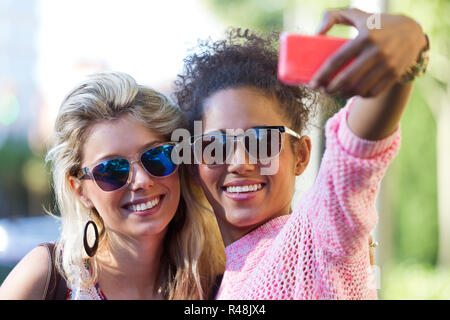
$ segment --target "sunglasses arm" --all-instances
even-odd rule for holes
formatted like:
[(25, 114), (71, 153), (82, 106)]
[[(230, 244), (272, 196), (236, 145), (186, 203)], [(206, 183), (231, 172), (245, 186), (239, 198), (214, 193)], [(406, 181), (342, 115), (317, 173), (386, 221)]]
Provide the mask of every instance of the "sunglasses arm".
[(298, 133), (287, 127), (284, 127), (284, 131), (288, 134), (289, 134), (299, 139), (301, 139), (301, 137)]
[(90, 173), (88, 168), (86, 167), (84, 168), (83, 168), (80, 174), (77, 178), (80, 180), (91, 179), (93, 179), (91, 173)]

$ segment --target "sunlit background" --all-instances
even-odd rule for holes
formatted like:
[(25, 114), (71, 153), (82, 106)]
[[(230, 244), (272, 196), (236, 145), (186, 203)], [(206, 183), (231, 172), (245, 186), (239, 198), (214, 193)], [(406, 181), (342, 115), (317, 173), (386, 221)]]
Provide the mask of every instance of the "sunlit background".
[[(58, 239), (58, 221), (46, 215), (45, 210), (54, 210), (49, 171), (43, 161), (58, 108), (65, 94), (87, 75), (97, 71), (114, 70), (129, 73), (139, 82), (167, 94), (171, 93), (173, 81), (182, 68), (183, 58), (194, 49), (198, 39), (220, 39), (228, 26), (240, 26), (262, 31), (283, 30), (312, 35), (318, 27), (325, 9), (352, 6), (372, 12), (403, 13), (417, 20), (430, 37), (432, 50), (429, 69), (426, 75), (416, 81), (412, 97), (402, 122), (403, 141), (401, 151), (390, 167), (384, 180), (377, 204), (380, 216), (379, 223), (373, 235), (380, 244), (376, 249), (376, 263), (380, 271), (380, 299), (450, 299), (450, 59), (450, 44), (448, 37), (450, 30), (450, 1), (374, 0), (355, 1), (322, 0), (176, 0), (154, 1), (131, 0), (125, 1), (89, 0), (0, 0), (0, 283), (16, 263), (38, 243)], [(312, 183), (318, 168), (321, 148), (315, 147), (313, 160), (305, 174), (297, 180), (296, 201)], [(328, 34), (343, 37), (355, 37), (355, 29), (338, 25)], [(323, 145), (323, 136), (319, 130), (311, 130), (314, 147)]]

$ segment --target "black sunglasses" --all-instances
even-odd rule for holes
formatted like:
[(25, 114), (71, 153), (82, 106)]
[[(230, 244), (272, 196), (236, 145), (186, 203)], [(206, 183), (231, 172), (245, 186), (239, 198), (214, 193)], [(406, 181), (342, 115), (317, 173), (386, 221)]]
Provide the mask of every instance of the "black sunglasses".
[(250, 157), (250, 159), (256, 162), (264, 162), (274, 158), (280, 154), (284, 141), (282, 133), (286, 133), (298, 139), (302, 138), (298, 133), (287, 127), (283, 126), (261, 126), (248, 129), (243, 134), (209, 133), (191, 137), (191, 145), (193, 149), (196, 163), (206, 164), (211, 166), (227, 164), (234, 149), (234, 145), (236, 141), (242, 141), (246, 152)]
[(102, 191), (109, 192), (118, 190), (126, 186), (130, 183), (132, 175), (132, 168), (131, 164), (134, 162), (139, 162), (149, 175), (158, 178), (166, 177), (174, 173), (178, 167), (171, 159), (171, 154), (175, 144), (171, 143), (165, 143), (160, 145), (147, 148), (141, 151), (135, 155), (134, 160), (130, 158), (115, 158), (102, 161), (91, 166), (92, 170), (87, 167), (83, 167), (79, 180), (88, 179), (92, 179)]

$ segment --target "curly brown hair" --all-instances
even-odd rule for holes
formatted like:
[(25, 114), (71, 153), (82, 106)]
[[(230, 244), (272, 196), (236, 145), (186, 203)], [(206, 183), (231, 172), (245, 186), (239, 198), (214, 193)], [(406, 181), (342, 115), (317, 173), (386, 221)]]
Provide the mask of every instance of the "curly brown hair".
[(179, 105), (186, 113), (192, 130), (194, 120), (201, 120), (203, 113), (203, 104), (206, 99), (219, 90), (248, 86), (258, 88), (268, 97), (275, 97), (281, 107), (284, 117), (289, 123), (291, 128), (300, 134), (309, 123), (309, 119), (318, 109), (319, 101), (328, 100), (325, 96), (304, 86), (290, 86), (282, 83), (278, 80), (277, 73), (279, 32), (272, 32), (263, 36), (247, 29), (243, 31), (239, 28), (232, 28), (227, 31), (225, 40), (214, 41), (210, 40), (200, 41), (196, 52), (185, 58), (183, 73), (179, 74), (175, 83), (174, 95)]

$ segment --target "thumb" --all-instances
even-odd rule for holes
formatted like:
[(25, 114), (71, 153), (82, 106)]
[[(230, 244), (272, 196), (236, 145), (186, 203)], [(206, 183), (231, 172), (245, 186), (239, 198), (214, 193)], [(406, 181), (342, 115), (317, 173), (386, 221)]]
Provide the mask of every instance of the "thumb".
[(323, 14), (322, 22), (317, 31), (317, 34), (325, 35), (332, 27), (335, 23), (335, 16), (333, 11), (325, 11), (324, 16)]
[(346, 25), (353, 26), (357, 27), (360, 23), (358, 22), (366, 17), (367, 13), (355, 8), (345, 8), (341, 9), (336, 9), (330, 10), (326, 10), (323, 16), (322, 23), (317, 32), (319, 34), (324, 34), (330, 30), (335, 24), (341, 24)]

